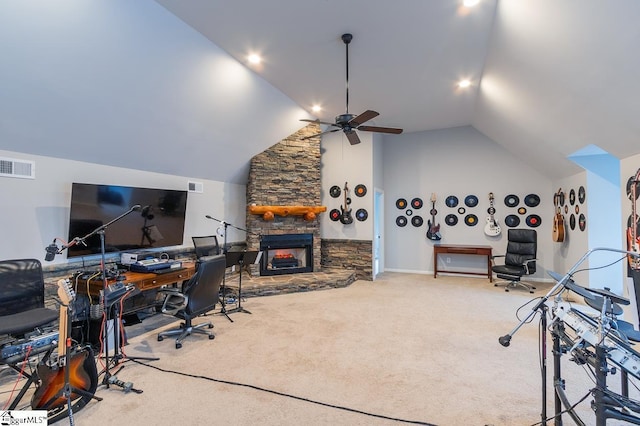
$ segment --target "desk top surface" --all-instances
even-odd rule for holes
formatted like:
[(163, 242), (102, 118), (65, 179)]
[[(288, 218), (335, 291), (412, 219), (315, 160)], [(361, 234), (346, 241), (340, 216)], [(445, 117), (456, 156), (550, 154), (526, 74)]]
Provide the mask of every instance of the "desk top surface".
[(492, 249), (492, 246), (486, 245), (476, 245), (454, 244), (436, 244), (435, 243), (434, 248), (440, 248), (445, 249), (449, 248), (458, 249), (472, 249), (470, 248), (477, 249), (475, 248), (484, 249)]

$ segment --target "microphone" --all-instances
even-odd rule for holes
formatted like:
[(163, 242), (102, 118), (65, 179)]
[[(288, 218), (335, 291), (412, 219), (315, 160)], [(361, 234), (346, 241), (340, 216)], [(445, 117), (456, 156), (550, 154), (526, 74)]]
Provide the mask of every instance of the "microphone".
[(226, 222), (224, 220), (220, 221), (221, 220), (216, 219), (209, 215), (205, 215), (206, 218), (209, 219), (214, 220), (219, 222), (223, 225), (226, 225)]
[(205, 217), (212, 220), (216, 220), (214, 218), (209, 215), (206, 215)]
[(45, 250), (46, 250), (45, 261), (50, 261), (54, 260), (56, 253), (57, 255), (59, 250), (55, 242), (55, 238), (52, 243), (48, 246), (47, 246)]
[(502, 336), (498, 339), (500, 344), (505, 347), (507, 347), (510, 345), (511, 335), (507, 335), (509, 334)]

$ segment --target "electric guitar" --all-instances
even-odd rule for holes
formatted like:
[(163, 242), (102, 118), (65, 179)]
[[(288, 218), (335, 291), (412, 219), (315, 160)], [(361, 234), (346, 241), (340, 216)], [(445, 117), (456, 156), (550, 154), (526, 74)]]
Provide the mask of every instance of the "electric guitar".
[(353, 223), (353, 218), (351, 214), (352, 210), (349, 206), (348, 199), (349, 199), (348, 194), (349, 190), (346, 182), (343, 190), (344, 194), (344, 203), (341, 207), (341, 211), (340, 222), (345, 225)]
[[(67, 279), (60, 279), (58, 283), (58, 296), (61, 300), (59, 323), (59, 337), (57, 354), (52, 354), (37, 365), (37, 374), (40, 382), (32, 397), (31, 404), (31, 409), (43, 409), (50, 410), (62, 407), (68, 402), (67, 392), (70, 392), (72, 401), (82, 397), (84, 404), (76, 405), (76, 409), (82, 406), (92, 398), (97, 386), (97, 371), (94, 358), (90, 349), (76, 351), (71, 349), (71, 339), (68, 335), (69, 327), (69, 317), (68, 306), (75, 298), (75, 294)], [(68, 384), (66, 375), (68, 369)]]
[[(640, 194), (637, 193), (637, 187), (640, 181), (640, 170), (639, 168), (634, 177), (631, 178), (629, 182), (630, 186), (629, 197), (632, 203), (632, 212), (627, 230), (627, 250), (636, 253), (640, 253), (640, 236), (637, 235), (638, 221), (636, 206), (637, 198)], [(640, 270), (640, 259), (634, 256), (628, 255), (628, 262), (629, 268), (636, 270)]]
[(563, 197), (562, 188), (560, 188), (554, 196), (554, 203), (556, 212), (554, 218), (552, 236), (554, 242), (563, 242), (565, 237), (564, 217), (562, 213), (562, 201)]
[(431, 220), (428, 220), (428, 229), (426, 235), (428, 239), (436, 241), (441, 240), (441, 235), (439, 231), (440, 229), (440, 224), (436, 224), (435, 215), (437, 214), (437, 210), (435, 208), (436, 194), (433, 192), (431, 196), (432, 208), (430, 211), (431, 216)]
[(494, 194), (491, 192), (489, 195), (490, 206), (488, 210), (489, 215), (486, 219), (486, 224), (484, 228), (484, 233), (488, 236), (497, 236), (501, 233), (501, 229), (498, 223), (494, 217), (495, 212), (494, 201)]

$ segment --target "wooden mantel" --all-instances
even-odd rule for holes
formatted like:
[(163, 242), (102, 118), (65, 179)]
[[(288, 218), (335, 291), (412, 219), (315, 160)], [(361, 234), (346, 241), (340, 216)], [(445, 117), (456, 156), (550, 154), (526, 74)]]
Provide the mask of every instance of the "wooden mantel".
[(264, 220), (269, 221), (274, 219), (275, 215), (282, 216), (287, 216), (294, 215), (303, 216), (304, 220), (309, 221), (315, 220), (317, 213), (325, 212), (327, 208), (326, 206), (263, 206), (251, 205), (249, 208), (250, 213), (253, 214), (262, 215)]

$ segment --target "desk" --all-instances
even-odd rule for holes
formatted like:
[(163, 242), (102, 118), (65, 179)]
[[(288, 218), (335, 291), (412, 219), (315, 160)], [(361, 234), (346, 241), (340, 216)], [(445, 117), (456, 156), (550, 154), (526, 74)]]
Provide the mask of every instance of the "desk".
[[(191, 262), (182, 262), (182, 268), (174, 271), (160, 274), (136, 272), (129, 271), (124, 274), (126, 278), (123, 283), (131, 284), (135, 286), (142, 292), (150, 292), (163, 286), (187, 280), (195, 274), (195, 263)], [(102, 279), (94, 279), (89, 281), (88, 289), (86, 280), (78, 279), (77, 293), (88, 295), (92, 297), (99, 297), (100, 291), (103, 290), (103, 283)], [(129, 313), (144, 308), (145, 306), (128, 309), (125, 303), (125, 313)], [(115, 283), (116, 279), (108, 279), (107, 284), (109, 285)]]
[(437, 244), (433, 246), (434, 250), (434, 278), (437, 278), (438, 270), (438, 254), (458, 254), (473, 255), (486, 256), (487, 260), (487, 272), (477, 272), (455, 271), (450, 270), (440, 271), (441, 272), (451, 273), (455, 274), (486, 275), (490, 282), (492, 282), (492, 271), (491, 266), (492, 248), (491, 246), (471, 245), (447, 245)]

